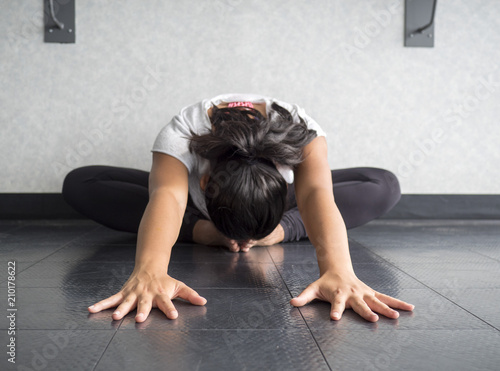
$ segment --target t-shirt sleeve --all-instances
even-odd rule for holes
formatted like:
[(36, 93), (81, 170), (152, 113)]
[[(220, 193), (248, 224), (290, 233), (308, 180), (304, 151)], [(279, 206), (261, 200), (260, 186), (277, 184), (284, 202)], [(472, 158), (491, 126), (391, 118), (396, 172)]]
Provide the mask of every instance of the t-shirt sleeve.
[(189, 173), (193, 170), (194, 164), (194, 155), (189, 150), (189, 141), (190, 133), (187, 125), (183, 121), (181, 115), (176, 115), (159, 133), (153, 145), (152, 152), (160, 152), (171, 156), (181, 161), (187, 168)]

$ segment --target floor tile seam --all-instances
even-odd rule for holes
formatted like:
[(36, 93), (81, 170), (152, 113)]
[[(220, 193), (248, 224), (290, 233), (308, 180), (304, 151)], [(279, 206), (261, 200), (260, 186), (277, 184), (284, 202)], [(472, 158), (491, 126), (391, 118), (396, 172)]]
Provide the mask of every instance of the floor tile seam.
[(447, 328), (443, 329), (423, 328), (399, 328), (389, 329), (357, 328), (353, 328), (348, 330), (342, 329), (327, 329), (323, 327), (313, 327), (310, 329), (314, 332), (321, 331), (346, 331), (358, 333), (369, 331), (370, 333), (377, 332), (391, 333), (397, 331), (431, 331), (435, 332), (458, 331), (474, 331), (494, 333), (500, 333), (497, 329), (493, 329), (484, 327), (480, 328), (466, 328), (468, 327), (460, 328)]
[(188, 332), (192, 331), (205, 332), (213, 331), (217, 332), (228, 331), (235, 331), (239, 332), (243, 331), (248, 332), (298, 332), (305, 332), (309, 333), (306, 328), (295, 328), (289, 327), (291, 328), (260, 328), (262, 329), (254, 328), (243, 329), (241, 328), (190, 328), (168, 329), (169, 328), (162, 329), (154, 328), (156, 329), (142, 328), (144, 329), (128, 328), (120, 328), (119, 332), (139, 331), (144, 332)]
[(270, 286), (268, 287), (257, 287), (253, 286), (243, 287), (203, 287), (191, 285), (188, 287), (190, 287), (197, 290), (202, 290), (206, 289), (213, 290), (256, 290), (260, 291), (265, 290), (279, 291), (283, 291), (283, 287)]
[[(266, 246), (266, 250), (270, 258), (271, 258), (271, 262), (278, 273), (279, 277), (280, 277), (282, 286), (287, 290), (291, 298), (293, 298), (292, 292), (290, 290), (277, 265), (273, 257), (273, 256), (269, 250), (269, 246)], [(305, 320), (303, 316), (302, 315), (302, 319), (304, 322), (305, 324)], [(282, 288), (281, 286), (280, 288), (276, 288), (281, 290)]]
[(8, 220), (16, 222), (22, 224), (22, 226), (49, 226), (53, 225), (68, 226), (68, 225), (72, 226), (89, 225), (89, 226), (98, 224), (96, 222), (90, 219), (84, 217), (80, 218), (68, 218), (63, 217), (59, 218), (5, 218), (0, 220)]
[[(290, 296), (290, 298), (293, 298), (293, 295), (287, 283), (282, 274), (282, 273), (278, 267), (278, 266), (273, 257), (269, 252), (269, 251), (266, 246), (266, 248), (270, 256), (271, 256), (272, 263), (274, 264), (275, 268), (278, 273), (279, 276), (282, 281), (282, 283), (288, 292)], [(305, 319), (302, 315), (302, 317), (305, 323)]]
[[(481, 291), (485, 291), (500, 290), (500, 287), (494, 287), (488, 288), (483, 287), (479, 288), (471, 288), (467, 287), (467, 290)], [(440, 288), (442, 287), (435, 287), (438, 289), (447, 289), (452, 292), (462, 290), (461, 288), (452, 288), (446, 287)]]
[[(246, 265), (254, 264), (253, 265), (259, 264), (270, 265), (275, 265), (274, 262), (247, 262), (242, 261), (237, 263), (237, 264)], [(196, 262), (196, 265), (210, 265), (215, 263), (216, 264), (222, 264), (227, 265), (228, 262), (226, 261), (222, 261), (214, 262), (207, 261), (203, 262)], [(176, 262), (179, 264), (194, 264), (191, 262)]]
[[(95, 331), (108, 332), (115, 331), (116, 333), (116, 329), (112, 329), (92, 328), (78, 328), (74, 329), (60, 328), (21, 328), (17, 327), (15, 331), (72, 331), (70, 332), (79, 331)], [(5, 329), (4, 329), (0, 328), (0, 330), (7, 330)]]
[(118, 332), (118, 328), (117, 330), (116, 328), (111, 338), (106, 345), (103, 350), (102, 353), (99, 358), (96, 362), (92, 370), (92, 371), (96, 371), (95, 370), (102, 359), (104, 355), (109, 347), (114, 338)]
[(496, 330), (500, 332), (500, 326), (498, 327), (490, 323), (485, 319), (484, 319), (473, 313), (469, 310), (465, 308), (461, 305), (457, 303), (451, 299), (439, 293), (438, 294), (442, 296), (455, 305), (460, 308), (464, 311), (475, 317), (484, 323)]
[[(499, 329), (484, 320), (455, 302), (446, 296), (437, 291), (432, 287), (426, 284), (407, 272), (403, 271), (401, 268), (386, 260), (388, 264), (392, 265), (392, 266), (406, 275), (407, 275), (421, 284), (431, 290), (435, 293), (448, 301), (476, 318), (487, 325), (493, 328), (494, 329), (499, 330)], [(362, 244), (357, 241), (355, 242), (357, 242), (364, 247), (369, 248)], [(379, 255), (374, 252), (378, 257)]]
[[(87, 231), (82, 234), (79, 235), (70, 241), (74, 241), (76, 238), (80, 238), (86, 235), (91, 232), (92, 232), (101, 226), (94, 226), (94, 228)], [(20, 244), (25, 243), (22, 241), (8, 241), (7, 244)], [(38, 242), (39, 245), (49, 245), (54, 244), (51, 242)], [(12, 230), (9, 230), (9, 232), (12, 232), (17, 230), (23, 227), (26, 227), (26, 225), (22, 226), (20, 226)], [(19, 236), (19, 238), (24, 238), (21, 236)], [(61, 226), (64, 227), (66, 226)]]
[[(389, 257), (385, 260), (390, 261), (394, 264), (413, 264), (430, 265), (457, 264), (483, 264), (496, 263), (500, 262), (500, 260), (494, 259), (495, 258), (490, 258), (491, 261), (474, 261), (469, 260), (467, 261), (465, 257), (464, 260), (455, 260), (457, 261), (447, 260), (445, 263), (432, 261), (419, 261), (415, 262), (407, 260), (388, 260), (393, 258)], [(365, 264), (377, 264), (375, 263), (362, 263)], [(359, 264), (363, 264), (361, 263), (356, 263)]]
[(475, 253), (488, 258), (498, 262), (500, 262), (500, 259), (494, 258), (490, 256), (484, 254), (480, 252), (474, 251), (472, 252), (476, 252)]
[[(47, 331), (69, 331), (67, 332), (81, 331), (92, 332), (97, 331), (105, 333), (115, 332), (132, 331), (164, 332), (201, 331), (239, 331), (252, 332), (250, 331), (261, 332), (269, 331), (274, 332), (302, 332), (308, 330), (306, 327), (302, 328), (291, 327), (283, 328), (188, 328), (190, 327), (174, 329), (165, 328), (163, 329), (154, 328), (156, 329), (145, 328), (141, 329), (135, 328), (125, 328), (120, 326), (119, 328), (113, 329), (91, 328), (79, 328), (75, 329), (59, 328), (18, 328), (17, 331), (36, 331), (40, 332)], [(406, 328), (388, 329), (355, 328), (347, 329), (328, 328), (320, 327), (322, 328), (311, 327), (311, 330), (318, 332), (359, 332), (359, 333), (369, 331), (372, 333), (377, 332), (394, 333), (395, 331), (434, 332), (481, 332), (494, 334), (498, 333), (500, 336), (500, 330), (495, 328), (491, 329), (485, 328), (469, 328), (439, 329)]]
[[(20, 261), (23, 263), (38, 262), (49, 263), (72, 263), (76, 262), (89, 263), (110, 263), (115, 265), (118, 264), (127, 264), (132, 266), (134, 262), (130, 260), (113, 260), (109, 259), (103, 260), (96, 260), (81, 258), (51, 260), (50, 258), (53, 254), (51, 254), (37, 261)], [(228, 261), (221, 260), (217, 260), (200, 262), (195, 262), (188, 260), (178, 260), (174, 259), (169, 262), (172, 263), (178, 264), (183, 266), (191, 264), (200, 265), (206, 266), (215, 264), (226, 265), (228, 264)], [(275, 264), (272, 262), (263, 262), (253, 261), (251, 262), (238, 262), (238, 264), (243, 265), (260, 265), (271, 266)], [(59, 250), (53, 252), (57, 253)]]
[(461, 252), (462, 253), (467, 252), (471, 252), (476, 253), (477, 251), (467, 247), (456, 247), (456, 241), (452, 241), (446, 244), (442, 243), (434, 243), (431, 248), (429, 245), (429, 243), (420, 241), (417, 243), (408, 242), (407, 240), (399, 242), (400, 241), (386, 242), (384, 241), (385, 237), (382, 241), (376, 241), (372, 238), (361, 239), (355, 236), (356, 237), (350, 237), (348, 238), (360, 244), (370, 242), (374, 245), (370, 250), (371, 251), (374, 249), (383, 249), (387, 251), (390, 251), (395, 249), (403, 243), (405, 243), (408, 247), (408, 249), (418, 249), (422, 251), (438, 251), (449, 250), (453, 247), (453, 251)]
[[(120, 329), (124, 322), (126, 317), (129, 316), (132, 318), (132, 315), (135, 319), (135, 315), (133, 315), (134, 310), (135, 311), (137, 312), (137, 306), (133, 309), (131, 309), (131, 311), (125, 315), (119, 320), (120, 322), (116, 328), (115, 330), (117, 331)], [(114, 308), (109, 308), (106, 310), (111, 310)], [(115, 320), (112, 319), (114, 323)], [(160, 309), (158, 308), (157, 308), (158, 310)], [(153, 307), (152, 309), (154, 309)]]
[[(451, 261), (445, 262), (424, 262), (392, 261), (384, 258), (384, 261), (373, 262), (353, 261), (353, 265), (364, 266), (376, 265), (382, 263), (389, 263), (393, 265), (401, 264), (408, 265), (439, 265), (454, 264), (493, 265), (497, 266), (500, 261), (499, 259), (488, 257), (492, 261), (484, 262)], [(75, 262), (90, 263), (101, 263), (124, 264), (128, 264), (132, 265), (134, 261), (126, 260), (112, 260), (108, 259), (104, 260), (90, 260), (82, 258), (65, 259), (51, 260), (53, 259), (46, 260), (52, 255), (60, 250), (59, 249), (39, 260), (22, 260), (12, 259), (19, 263), (37, 263), (41, 262), (56, 263), (71, 263)], [(256, 262), (240, 262), (237, 264), (246, 265), (254, 265), (258, 264), (269, 265), (275, 265), (279, 270), (278, 266), (289, 265), (306, 265), (311, 263), (304, 263), (300, 261)], [(220, 260), (214, 261), (197, 262), (177, 260), (170, 260), (171, 263), (181, 264), (185, 265), (190, 264), (202, 265), (217, 264), (227, 264), (228, 262)], [(6, 263), (13, 260), (6, 260), (0, 259), (0, 263)], [(480, 269), (472, 269), (472, 271), (484, 271)]]
[[(36, 262), (35, 264), (39, 263), (43, 261), (51, 256), (56, 253), (65, 248), (75, 240), (85, 236), (86, 235), (91, 233), (97, 229), (101, 227), (99, 226), (97, 226), (92, 229), (88, 231), (83, 234), (76, 237), (70, 240), (65, 243), (58, 249), (57, 249), (48, 255), (41, 259)], [(30, 269), (34, 264), (29, 267)], [(49, 260), (48, 260), (49, 262), (51, 261)]]
[[(329, 329), (312, 327), (311, 330), (315, 332), (336, 332), (361, 333), (365, 333), (368, 331), (371, 333), (393, 333), (397, 331), (428, 332), (479, 332), (493, 334), (498, 334), (500, 337), (500, 331), (493, 329), (488, 329), (484, 328), (480, 329), (470, 329), (466, 328), (460, 329), (435, 329), (409, 328), (387, 329), (376, 329), (366, 328), (362, 329), (358, 328), (346, 329), (337, 329), (333, 328)], [(309, 329), (304, 327), (303, 329), (297, 328), (264, 328), (260, 329), (252, 328), (254, 329), (232, 328), (193, 328), (185, 327), (187, 328), (171, 329), (166, 328), (164, 329), (152, 329), (146, 328), (142, 329), (138, 328), (119, 328), (120, 332), (126, 331), (171, 332), (208, 331), (243, 331), (248, 332), (253, 331), (264, 332), (268, 331), (275, 332), (299, 332), (306, 331), (310, 333)], [(110, 330), (88, 329), (88, 331), (112, 331)], [(30, 329), (26, 329), (23, 331), (31, 331)], [(60, 330), (63, 331), (70, 331), (68, 330)]]
[(488, 218), (489, 219), (466, 218), (395, 218), (391, 219), (385, 218), (383, 219), (377, 219), (370, 222), (369, 226), (386, 225), (400, 225), (405, 222), (419, 224), (425, 224), (431, 222), (447, 222), (451, 224), (457, 224), (461, 225), (467, 222), (473, 222), (479, 224), (496, 224), (500, 223), (500, 219)]
[[(266, 286), (258, 287), (253, 286), (237, 287), (224, 287), (210, 286), (208, 287), (204, 286), (200, 286), (190, 285), (188, 286), (196, 290), (203, 289), (209, 289), (213, 290), (217, 289), (224, 290), (236, 290), (259, 289), (271, 289), (278, 290), (282, 291), (282, 289), (287, 287)], [(23, 289), (27, 288), (32, 289), (65, 289), (63, 288), (72, 289), (78, 289), (82, 287), (78, 285), (52, 286), (26, 286), (15, 286)], [(0, 283), (5, 283), (7, 280)], [(127, 277), (123, 280), (126, 281)], [(96, 288), (99, 289), (99, 287)]]
[[(30, 246), (41, 247), (45, 247), (60, 246), (62, 242), (28, 242), (32, 245)], [(7, 242), (3, 244), (2, 243), (2, 247), (0, 247), (0, 251), (1, 253), (4, 246), (8, 246), (19, 247), (19, 245), (23, 245), (27, 243), (26, 238), (23, 240), (12, 242)]]
[[(285, 261), (279, 261), (281, 262), (274, 263), (278, 266), (289, 265), (308, 265), (311, 263), (304, 263), (301, 261), (289, 261), (283, 262)], [(381, 263), (386, 263), (386, 261), (368, 262), (360, 262), (354, 261), (352, 263), (355, 267), (356, 265), (360, 266), (364, 266), (364, 265), (368, 266), (377, 265)]]
[[(149, 332), (157, 333), (174, 332), (182, 332), (187, 333), (195, 331), (196, 332), (251, 332), (255, 332), (292, 333), (299, 333), (307, 331), (307, 332), (316, 345), (318, 350), (323, 358), (325, 364), (329, 370), (332, 370), (327, 360), (325, 355), (319, 345), (311, 331), (307, 327), (307, 323), (305, 328), (290, 328), (268, 329), (225, 329), (192, 329), (188, 328), (184, 329), (131, 329), (119, 328), (113, 336), (113, 339), (117, 332), (119, 331), (121, 335), (122, 333), (130, 331)], [(103, 356), (109, 345), (109, 343), (103, 353)], [(99, 360), (96, 365), (97, 366), (102, 356)]]
[[(86, 263), (119, 263), (123, 264), (126, 263), (130, 264), (134, 264), (134, 262), (130, 260), (114, 260), (110, 259), (102, 260), (97, 260), (81, 258), (75, 258), (71, 259), (63, 259), (51, 260), (53, 259), (46, 260), (47, 262), (62, 263), (70, 263), (80, 261)], [(198, 262), (195, 263), (189, 260), (178, 260), (174, 259), (169, 261), (171, 263), (194, 264), (201, 264)], [(202, 264), (225, 263), (223, 264), (229, 263), (221, 260), (217, 260), (211, 261), (206, 259)], [(270, 265), (274, 263), (271, 262), (241, 262), (238, 264), (248, 264), (246, 263), (255, 264), (266, 264)], [(22, 263), (29, 263), (33, 261), (19, 261)], [(2, 260), (0, 260), (0, 263), (2, 263)], [(49, 258), (49, 256), (46, 257)], [(45, 258), (42, 259), (45, 260)]]
[[(398, 262), (398, 264), (409, 265), (427, 265), (431, 266), (440, 265), (458, 265), (459, 268), (462, 268), (462, 266), (466, 266), (470, 268), (470, 270), (477, 271), (481, 270), (476, 268), (482, 268), (482, 266), (494, 266), (493, 268), (500, 266), (499, 261), (495, 259), (491, 258), (489, 259), (492, 261), (482, 262), (469, 261), (459, 262), (458, 261), (452, 262)], [(391, 264), (395, 264), (393, 261)], [(391, 261), (385, 259), (389, 262)]]
[[(45, 262), (56, 263), (72, 263), (76, 262), (87, 263), (100, 263), (98, 264), (107, 263), (119, 263), (123, 264), (127, 263), (131, 265), (135, 263), (134, 262), (129, 260), (90, 260), (79, 258), (75, 258), (71, 260), (69, 259), (53, 260), (51, 259), (47, 260), (46, 261), (44, 257), (44, 264)], [(50, 256), (45, 257), (50, 258)]]
[[(300, 328), (295, 326), (278, 328), (192, 328), (188, 327), (180, 328), (165, 328), (161, 329), (155, 328), (130, 328), (122, 327), (121, 323), (117, 328), (110, 329), (96, 328), (79, 328), (75, 329), (59, 328), (18, 328), (17, 331), (72, 331), (84, 331), (89, 332), (98, 331), (104, 333), (130, 331), (148, 331), (157, 332), (170, 331), (174, 332), (191, 331), (254, 331), (263, 332), (267, 331), (278, 332), (298, 332), (307, 331), (309, 334), (311, 331), (318, 332), (354, 332), (359, 333), (369, 331), (372, 333), (376, 332), (393, 333), (396, 331), (408, 331), (441, 332), (483, 332), (500, 335), (500, 330), (496, 328), (456, 328), (452, 329), (412, 328), (375, 329), (369, 328), (359, 328), (343, 329), (319, 327), (311, 327), (310, 329), (306, 327)], [(7, 328), (0, 328), (0, 330), (7, 330)]]
[[(270, 251), (269, 252), (269, 248), (270, 246), (265, 246), (265, 249), (267, 253), (267, 255), (270, 259), (270, 262), (274, 264), (276, 269), (277, 270), (278, 270), (275, 263), (274, 259)], [(272, 246), (279, 245), (281, 244), (274, 244), (276, 245), (270, 245)]]
[(304, 320), (305, 323), (308, 331), (311, 337), (316, 345), (326, 364), (330, 371), (332, 371), (332, 368), (329, 363), (326, 355), (323, 351), (318, 340), (315, 336), (314, 333), (306, 320), (299, 306), (299, 312)]
[[(283, 291), (283, 287), (270, 286), (268, 287), (209, 287), (189, 286), (196, 290), (244, 290), (267, 291)], [(74, 286), (68, 285), (66, 286), (21, 286), (21, 288), (36, 289), (60, 289), (64, 288), (71, 289), (81, 289), (81, 286), (76, 285)], [(409, 288), (401, 288), (405, 291), (420, 290), (426, 290), (426, 288), (420, 288), (413, 287)], [(303, 290), (303, 286), (291, 285), (292, 289)], [(473, 288), (473, 290), (483, 290), (488, 291), (493, 289), (490, 288)], [(291, 292), (288, 287), (285, 287), (292, 298)], [(0, 290), (7, 290), (6, 286), (5, 288), (0, 287)], [(500, 290), (500, 288), (497, 289)]]
[[(16, 281), (19, 279), (17, 276), (21, 273), (32, 267), (38, 263), (40, 261), (36, 261), (32, 264), (19, 271), (18, 271), (16, 266), (16, 270), (15, 273), (16, 279)], [(8, 278), (0, 282), (0, 284), (3, 288), (3, 284), (7, 282), (8, 280)], [(16, 282), (16, 286), (14, 287), (18, 288), (23, 286), (18, 286), (20, 285)], [(25, 263), (24, 261), (23, 263)], [(31, 263), (30, 261), (29, 263)], [(17, 264), (17, 261), (16, 262)]]
[(7, 231), (1, 232), (4, 233), (8, 233), (13, 232), (25, 226), (25, 223), (21, 223), (17, 225), (11, 229), (8, 229)]
[(8, 263), (8, 262), (12, 261), (16, 261), (16, 263), (24, 263), (22, 264), (29, 263), (37, 263), (41, 260), (26, 260), (12, 259), (8, 259), (6, 260), (0, 259), (0, 264)]
[(450, 332), (477, 332), (492, 334), (498, 334), (500, 337), (500, 330), (487, 328), (472, 328), (440, 329), (405, 328), (391, 329), (373, 329), (369, 328), (361, 329), (358, 328), (354, 329), (337, 329), (315, 328), (313, 326), (312, 330), (316, 332), (333, 332), (331, 331), (340, 332), (349, 332), (347, 333), (358, 332), (356, 333), (370, 331), (370, 333), (381, 333), (379, 332), (388, 333), (393, 333), (397, 331), (427, 332), (443, 332), (441, 333)]
[[(73, 244), (69, 247), (80, 247), (80, 245), (91, 245), (91, 247), (100, 247), (104, 246), (111, 247), (119, 246), (136, 247), (137, 243), (114, 243), (94, 242), (88, 241), (90, 242), (84, 241), (77, 241), (71, 243)], [(83, 236), (79, 236), (78, 238), (79, 238)]]
[[(258, 264), (269, 265), (274, 265), (274, 262), (270, 261), (271, 262), (246, 262), (242, 261), (237, 263), (237, 264), (246, 265), (254, 265)], [(219, 264), (223, 264), (227, 265), (228, 262), (226, 261), (221, 261), (215, 262), (205, 261), (203, 262), (197, 262), (194, 264), (200, 265), (208, 265), (216, 263)], [(193, 264), (192, 262), (178, 262), (176, 263), (183, 264)]]
[(280, 270), (275, 260), (269, 250), (267, 246), (266, 245), (266, 249), (271, 259), (271, 261), (275, 268), (278, 273), (279, 276), (282, 281), (283, 284), (286, 288), (292, 298), (293, 298), (291, 291), (290, 291), (286, 282), (282, 275)]
[[(468, 247), (457, 247), (453, 244), (447, 245), (432, 246), (432, 247), (427, 244), (422, 244), (422, 246), (412, 245), (410, 250), (417, 249), (424, 252), (439, 251), (450, 251), (451, 248), (453, 252), (467, 253), (471, 252), (476, 253), (478, 252)], [(354, 240), (356, 239), (355, 243), (361, 244), (369, 242), (372, 242), (373, 246), (369, 248), (369, 251), (378, 250), (383, 250), (384, 252), (401, 251), (399, 243), (390, 244), (388, 243), (373, 243), (373, 239), (362, 241), (356, 237), (349, 237), (350, 240)]]
[[(301, 310), (300, 311), (300, 307), (295, 307), (299, 309), (298, 310), (306, 327), (318, 350), (322, 356), (324, 360), (325, 363), (330, 371), (332, 371), (332, 369), (327, 359), (327, 358), (314, 335)], [(278, 267), (274, 259), (270, 253), (273, 262), (278, 273), (284, 284), (284, 285), (288, 292), (291, 298), (293, 298), (293, 295), (287, 283), (283, 277), (282, 273)]]
[[(227, 287), (213, 286), (204, 286), (190, 285), (188, 286), (194, 289), (223, 289), (227, 290), (254, 289), (274, 289), (278, 290), (282, 289), (285, 284), (282, 286), (258, 286), (260, 287), (252, 286), (244, 286), (240, 287), (236, 286)], [(28, 288), (60, 288), (77, 289), (82, 288), (81, 284), (66, 284), (64, 285), (42, 285), (38, 286), (24, 285), (16, 285), (17, 287)], [(122, 276), (126, 280), (129, 276)], [(99, 284), (97, 284), (97, 288), (99, 288)], [(89, 288), (89, 285), (84, 286)]]
[[(385, 258), (369, 247), (365, 246), (364, 243), (362, 243), (354, 239), (353, 240), (367, 249), (378, 257), (383, 260), (383, 262), (393, 266), (393, 267), (410, 276), (416, 280), (420, 282), (419, 280), (412, 276), (408, 273), (406, 271), (402, 270), (400, 266), (396, 265), (397, 263), (391, 261)], [(434, 262), (424, 262), (420, 263), (403, 263), (406, 264), (423, 265), (427, 266), (430, 265), (434, 265), (441, 264), (439, 265), (448, 264), (446, 263), (438, 262), (432, 263)], [(495, 263), (496, 265), (497, 261), (493, 258), (491, 262), (481, 263), (472, 263), (475, 264), (486, 264), (491, 263), (491, 264)], [(359, 264), (377, 264), (375, 263), (356, 263)], [(451, 263), (449, 264), (453, 264), (455, 263)]]

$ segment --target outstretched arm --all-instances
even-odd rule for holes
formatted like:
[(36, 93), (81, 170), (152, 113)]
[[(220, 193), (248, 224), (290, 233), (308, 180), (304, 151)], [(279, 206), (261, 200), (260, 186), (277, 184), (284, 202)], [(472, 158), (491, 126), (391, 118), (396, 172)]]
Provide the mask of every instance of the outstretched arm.
[(346, 308), (351, 308), (368, 321), (378, 321), (377, 312), (391, 318), (397, 318), (400, 314), (389, 307), (405, 310), (413, 310), (414, 306), (386, 295), (376, 292), (357, 278), (354, 272), (349, 252), (347, 233), (343, 219), (335, 203), (332, 187), (331, 171), (327, 159), (327, 144), (324, 137), (317, 137), (304, 148), (304, 160), (297, 168), (295, 172), (295, 188), (297, 204), (310, 240), (316, 250), (320, 274), (320, 278), (311, 284), (297, 297), (291, 300), (291, 304), (295, 306), (302, 306), (315, 299), (329, 301), (332, 305), (330, 317), (338, 321)]
[(177, 312), (172, 302), (173, 298), (179, 297), (189, 301), (193, 304), (203, 305), (207, 302), (193, 290), (183, 283), (169, 276), (167, 272), (172, 247), (177, 240), (187, 202), (188, 184), (188, 176), (186, 167), (178, 160), (168, 155), (157, 153), (153, 153), (153, 163), (149, 183), (149, 201), (139, 227), (136, 252), (135, 267), (130, 277), (118, 293), (89, 307), (89, 311), (93, 313), (106, 309), (119, 306), (113, 314), (113, 319), (118, 320), (137, 307), (136, 322), (143, 322), (148, 316), (152, 307), (157, 307), (164, 312), (168, 318), (173, 319), (177, 317)]

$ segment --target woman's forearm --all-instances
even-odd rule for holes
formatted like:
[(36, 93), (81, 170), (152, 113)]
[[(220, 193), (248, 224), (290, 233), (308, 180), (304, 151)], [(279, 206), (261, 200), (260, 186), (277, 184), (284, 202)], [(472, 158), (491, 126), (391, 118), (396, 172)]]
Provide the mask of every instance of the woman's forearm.
[(335, 203), (331, 190), (324, 188), (318, 188), (310, 191), (299, 207), (300, 212), (308, 235), (311, 242), (315, 247), (317, 254), (318, 263), (321, 275), (327, 271), (341, 272), (346, 270), (353, 271), (352, 263), (349, 252), (347, 233), (344, 221)]
[(136, 256), (135, 263), (136, 267), (161, 268), (167, 269), (170, 258), (171, 250), (177, 239), (182, 221), (184, 209), (179, 204), (173, 193), (165, 189), (161, 188), (151, 192), (149, 201), (139, 227), (138, 234)]

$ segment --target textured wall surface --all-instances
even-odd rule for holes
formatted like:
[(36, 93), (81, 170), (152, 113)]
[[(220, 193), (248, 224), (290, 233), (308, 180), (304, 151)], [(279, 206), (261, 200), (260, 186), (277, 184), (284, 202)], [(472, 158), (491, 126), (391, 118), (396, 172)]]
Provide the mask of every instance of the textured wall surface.
[(495, 0), (439, 1), (436, 16), (435, 48), (403, 48), (404, 2), (390, 0), (352, 1), (330, 0), (252, 0), (112, 1), (76, 0), (76, 44), (43, 44), (42, 1), (0, 0), (0, 76), (0, 169), (0, 192), (60, 192), (63, 176), (73, 168), (90, 164), (105, 164), (149, 170), (151, 161), (150, 149), (158, 132), (182, 107), (207, 97), (228, 92), (248, 92), (264, 94), (300, 105), (323, 126), (329, 136), (329, 159), (331, 167), (375, 166), (390, 169), (400, 177), (403, 193), (500, 193), (500, 119), (500, 2)]

